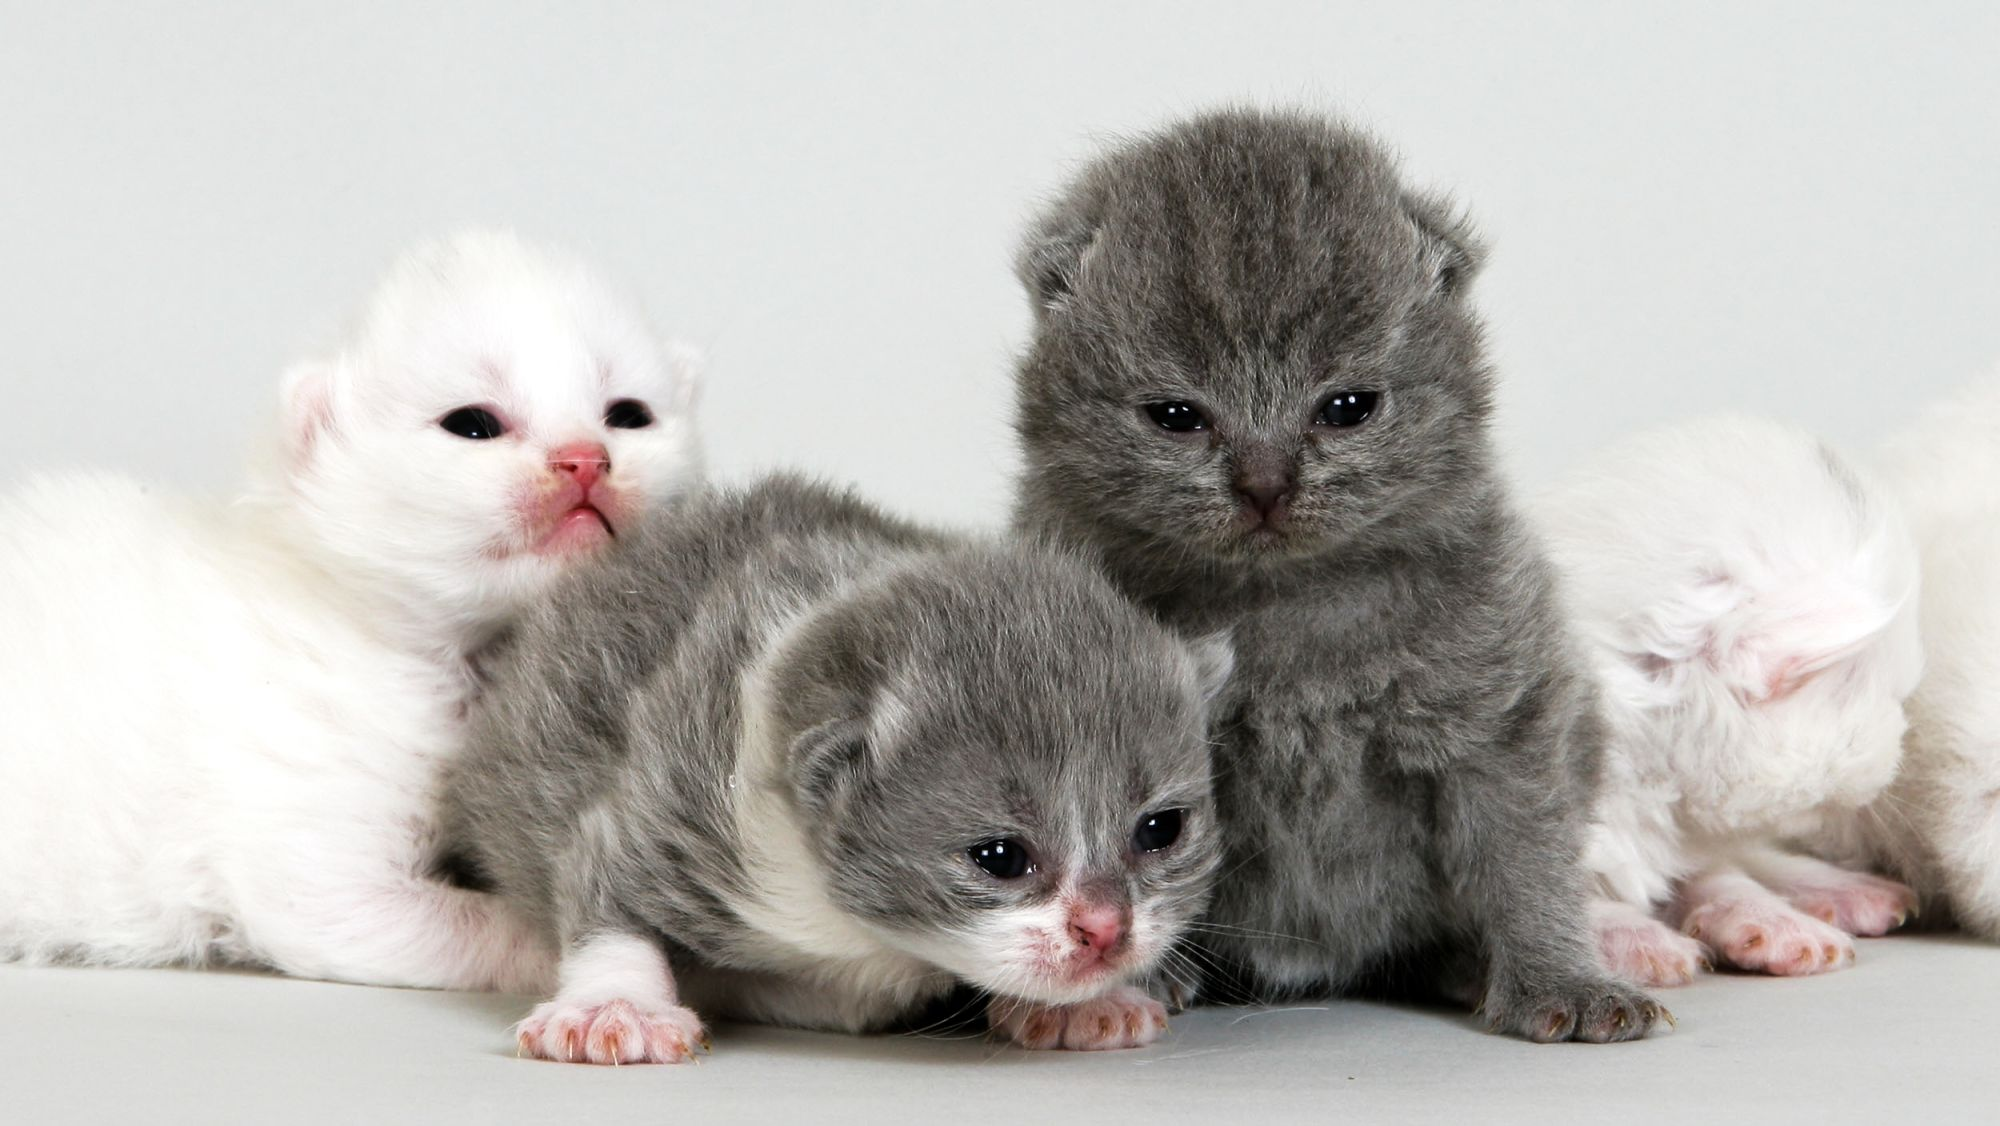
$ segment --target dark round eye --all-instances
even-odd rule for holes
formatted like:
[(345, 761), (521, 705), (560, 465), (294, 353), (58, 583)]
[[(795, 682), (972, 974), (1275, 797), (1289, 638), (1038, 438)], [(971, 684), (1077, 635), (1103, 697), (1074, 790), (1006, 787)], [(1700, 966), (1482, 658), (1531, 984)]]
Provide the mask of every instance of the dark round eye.
[(1184, 811), (1180, 809), (1169, 809), (1145, 814), (1141, 819), (1133, 835), (1133, 846), (1141, 852), (1155, 852), (1169, 847), (1177, 841), (1182, 832)]
[(621, 399), (610, 404), (605, 415), (605, 424), (614, 428), (637, 429), (650, 426), (655, 418), (649, 408), (641, 401), (629, 399)]
[(1195, 432), (1208, 429), (1209, 423), (1204, 414), (1195, 405), (1182, 401), (1168, 401), (1145, 404), (1144, 411), (1160, 428), (1177, 433)]
[(1316, 420), (1320, 424), (1337, 427), (1349, 427), (1358, 425), (1366, 420), (1374, 413), (1380, 397), (1377, 391), (1347, 391), (1334, 393), (1322, 407)]
[(495, 438), (505, 433), (505, 427), (491, 411), (478, 407), (463, 407), (447, 413), (438, 423), (442, 428), (459, 437), (475, 440), (483, 440)]
[(998, 838), (973, 846), (967, 850), (969, 856), (978, 867), (999, 879), (1010, 880), (1022, 878), (1035, 870), (1024, 843), (1014, 838)]

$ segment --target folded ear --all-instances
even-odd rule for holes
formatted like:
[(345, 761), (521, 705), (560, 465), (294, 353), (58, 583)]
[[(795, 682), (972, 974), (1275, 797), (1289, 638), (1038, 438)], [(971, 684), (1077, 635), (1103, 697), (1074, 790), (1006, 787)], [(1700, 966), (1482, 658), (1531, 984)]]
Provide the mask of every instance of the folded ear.
[(1441, 196), (1405, 193), (1403, 197), (1404, 210), (1422, 237), (1424, 262), (1433, 275), (1437, 293), (1446, 296), (1453, 296), (1463, 291), (1484, 263), (1485, 249), (1473, 232), (1469, 222), (1457, 209)]
[(1723, 575), (1690, 587), (1682, 596), (1629, 618), (1627, 657), (1640, 673), (1664, 690), (1675, 691), (1692, 675), (1712, 675), (1750, 705), (1782, 701), (1825, 672), (1860, 653), (1893, 623), (1898, 607), (1838, 581), (1793, 584), (1780, 591), (1750, 591)]
[(1212, 705), (1226, 687), (1233, 671), (1234, 655), (1230, 635), (1226, 631), (1209, 635), (1187, 642), (1186, 646), (1204, 707)]
[(699, 403), (705, 380), (706, 358), (702, 351), (694, 346), (680, 341), (667, 341), (664, 350), (664, 358), (672, 385), (670, 408), (674, 413), (690, 413)]
[(286, 372), (282, 382), (281, 399), (281, 424), (286, 468), (295, 472), (311, 462), (316, 446), (335, 426), (334, 381), (337, 361), (313, 360), (296, 364)]
[(1030, 229), (1016, 258), (1016, 275), (1034, 299), (1037, 315), (1062, 310), (1081, 279), (1096, 248), (1099, 230), (1095, 221), (1074, 206), (1065, 204), (1042, 216)]
[(841, 719), (820, 723), (800, 733), (792, 742), (789, 753), (789, 775), (794, 795), (803, 808), (814, 811), (824, 810), (845, 786), (859, 773), (869, 754), (866, 726), (859, 720)]

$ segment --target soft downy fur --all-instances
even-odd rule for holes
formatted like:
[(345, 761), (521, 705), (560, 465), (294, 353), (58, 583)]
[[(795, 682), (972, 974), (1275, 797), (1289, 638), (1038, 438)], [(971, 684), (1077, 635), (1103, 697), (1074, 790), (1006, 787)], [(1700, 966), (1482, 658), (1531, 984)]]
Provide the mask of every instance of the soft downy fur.
[(1855, 958), (1851, 934), (1878, 935), (1901, 923), (1914, 904), (1908, 888), (1872, 875), (1818, 862), (1788, 843), (1850, 816), (1887, 786), (1901, 757), (1904, 700), (1915, 687), (1922, 661), (1917, 634), (1918, 562), (1898, 508), (1882, 486), (1816, 438), (1792, 426), (1720, 416), (1677, 423), (1619, 442), (1540, 499), (1535, 511), (1602, 684), (1610, 730), (1605, 780), (1585, 856), (1601, 894), (1593, 908), (1601, 955), (1614, 971), (1650, 985), (1684, 985), (1705, 961), (1771, 974), (1809, 974), (1845, 967)]
[(1088, 565), (1058, 552), (954, 539), (892, 519), (844, 494), (785, 476), (688, 504), (568, 583), (524, 620), (494, 661), (469, 744), (445, 788), (446, 839), (459, 861), (518, 903), (563, 944), (561, 989), (517, 1028), (522, 1051), (545, 1058), (590, 1063), (679, 1062), (705, 1041), (703, 1016), (860, 1031), (898, 1022), (963, 981), (993, 992), (993, 1025), (1027, 1047), (1117, 1048), (1150, 1042), (1166, 1024), (1164, 1008), (1126, 983), (1152, 969), (1203, 904), (1218, 851), (1203, 703), (1228, 675), (1224, 643), (1185, 644), (1122, 600)]
[(393, 267), (338, 350), (300, 365), (287, 376), (280, 431), (254, 486), (234, 504), (182, 498), (116, 476), (86, 474), (38, 478), (0, 504), (0, 710), (9, 720), (0, 751), (0, 954), (16, 960), (117, 965), (251, 963), (303, 976), (409, 986), (529, 989), (548, 979), (552, 953), (495, 899), (428, 879), (437, 770), (456, 748), (475, 679), (470, 661), (518, 603), (690, 483), (701, 463), (689, 416), (694, 387), (688, 355), (657, 340), (630, 306), (574, 260), (501, 234), (470, 233), (420, 248)]
[(1389, 986), (1477, 1001), (1492, 1028), (1537, 1040), (1622, 1040), (1645, 1035), (1662, 1013), (1656, 1003), (1598, 967), (1588, 939), (1579, 849), (1603, 735), (1591, 685), (1573, 656), (1548, 569), (1492, 469), (1487, 426), (1493, 387), (1466, 292), (1481, 253), (1447, 206), (1408, 190), (1383, 152), (1359, 132), (1305, 115), (1222, 111), (1120, 147), (1089, 166), (1033, 224), (1018, 262), (1038, 323), (1019, 375), (1017, 428), (1027, 458), (1017, 517), (1021, 528), (1093, 552), (1122, 589), (1189, 634), (1231, 630), (1237, 670), (1218, 714), (1218, 800), (1225, 831), (1225, 867), (1193, 955), (1210, 963), (1209, 993), (1265, 999)]
[(2000, 376), (1995, 376), (1932, 408), (1887, 444), (1878, 465), (1901, 504), (1915, 538), (1924, 573), (1920, 612), (1926, 670), (1907, 706), (1910, 720), (1901, 770), (1888, 791), (1861, 815), (1830, 827), (1819, 843), (1831, 857), (1876, 864), (1916, 886), (1928, 922), (1957, 924), (1990, 940), (2000, 940), (2000, 501), (2000, 441), (1993, 436), (1992, 421), (2000, 412)]

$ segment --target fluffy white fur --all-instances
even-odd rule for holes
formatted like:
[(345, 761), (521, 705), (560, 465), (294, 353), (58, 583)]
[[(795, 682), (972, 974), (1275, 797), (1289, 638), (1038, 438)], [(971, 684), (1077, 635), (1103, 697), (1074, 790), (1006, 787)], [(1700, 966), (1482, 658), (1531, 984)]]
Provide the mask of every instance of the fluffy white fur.
[[(433, 780), (459, 737), (476, 654), (518, 602), (699, 474), (690, 357), (656, 339), (632, 308), (571, 259), (500, 234), (472, 233), (420, 248), (394, 266), (337, 352), (298, 366), (286, 379), (281, 436), (252, 488), (232, 504), (180, 498), (101, 474), (40, 478), (0, 504), (0, 714), (0, 957), (107, 964), (250, 962), (305, 976), (413, 986), (530, 989), (546, 984), (552, 953), (489, 897), (429, 880)], [(468, 405), (484, 409), (507, 428), (487, 441), (447, 433), (439, 420)], [(607, 404), (627, 398), (647, 404), (654, 420), (642, 429), (607, 426)]]
[(1815, 972), (1845, 965), (1854, 956), (1848, 930), (1880, 934), (1911, 906), (1905, 888), (1779, 848), (1872, 800), (1895, 775), (1905, 723), (1902, 705), (1920, 675), (1916, 554), (1899, 513), (1884, 489), (1817, 440), (1795, 428), (1725, 417), (1670, 426), (1624, 443), (1543, 500), (1538, 510), (1582, 637), (1603, 684), (1609, 733), (1604, 785), (1586, 853), (1603, 898), (1593, 909), (1602, 952), (1610, 968), (1655, 986), (1686, 982), (1705, 958), (1773, 974)]
[(1911, 725), (1902, 770), (1890, 790), (1861, 817), (1835, 828), (1827, 843), (1839, 858), (1872, 860), (1914, 884), (1928, 907), (1989, 939), (2000, 940), (2000, 445), (1991, 428), (2000, 409), (2000, 375), (1930, 410), (1886, 446), (1880, 466), (1908, 516), (1925, 570), (1921, 618), (1927, 669), (1909, 707)]

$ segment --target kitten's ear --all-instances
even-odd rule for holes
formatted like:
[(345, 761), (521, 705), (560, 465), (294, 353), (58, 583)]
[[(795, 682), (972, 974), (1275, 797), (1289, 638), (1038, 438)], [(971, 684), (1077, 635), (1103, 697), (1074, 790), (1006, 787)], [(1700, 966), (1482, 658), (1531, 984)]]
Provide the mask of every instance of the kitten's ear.
[(840, 719), (820, 723), (799, 734), (792, 742), (789, 758), (792, 789), (800, 805), (811, 812), (823, 811), (841, 789), (859, 773), (869, 755), (867, 726), (858, 720)]
[(683, 414), (692, 412), (700, 401), (705, 380), (706, 358), (701, 350), (690, 344), (675, 340), (665, 342), (663, 357), (671, 384), (669, 409), (672, 413)]
[(1443, 197), (1406, 192), (1403, 197), (1403, 209), (1422, 237), (1424, 261), (1434, 280), (1437, 293), (1449, 297), (1463, 292), (1485, 261), (1485, 249), (1472, 230), (1468, 219)]
[(317, 446), (335, 427), (334, 388), (337, 360), (313, 360), (300, 363), (289, 369), (283, 378), (281, 396), (281, 423), (286, 467), (294, 472), (310, 463)]
[(1099, 229), (1095, 221), (1075, 208), (1062, 207), (1045, 215), (1031, 227), (1016, 258), (1016, 274), (1035, 302), (1037, 315), (1059, 311), (1066, 306), (1097, 248)]
[(1228, 685), (1234, 666), (1234, 650), (1229, 634), (1225, 631), (1209, 635), (1187, 642), (1186, 646), (1204, 707), (1212, 706)]
[(1643, 675), (1676, 696), (1691, 675), (1713, 676), (1748, 705), (1759, 705), (1783, 700), (1822, 674), (1855, 656), (1889, 629), (1899, 609), (1847, 584), (1833, 582), (1798, 584), (1776, 591), (1752, 592), (1724, 576), (1691, 587), (1682, 598), (1657, 606), (1631, 620), (1634, 638), (1640, 642), (1628, 655)]

